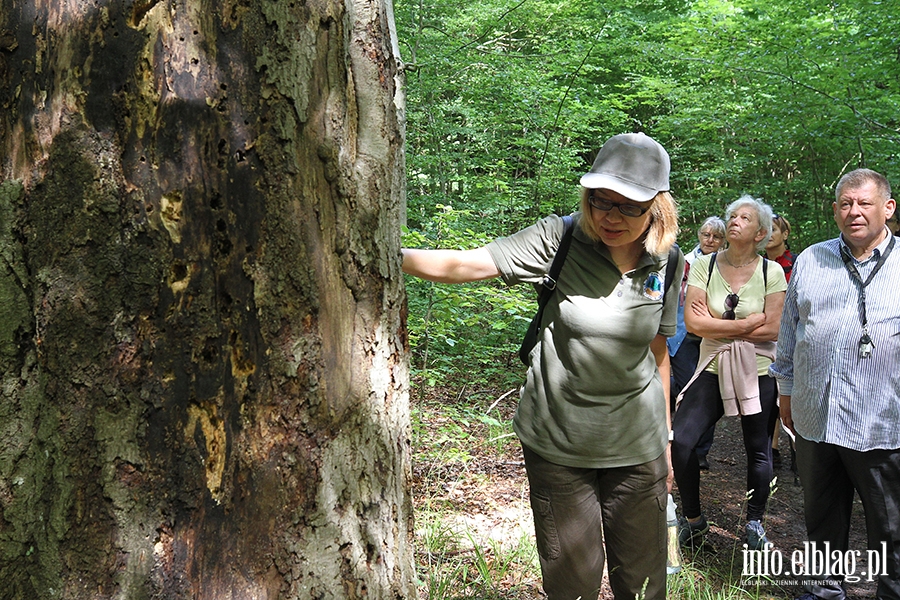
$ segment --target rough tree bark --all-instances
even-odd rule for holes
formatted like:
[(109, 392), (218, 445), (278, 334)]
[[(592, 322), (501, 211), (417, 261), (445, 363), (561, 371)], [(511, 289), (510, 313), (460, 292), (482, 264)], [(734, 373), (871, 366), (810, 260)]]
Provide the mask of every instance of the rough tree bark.
[(399, 267), (399, 229), (403, 192), (403, 115), (399, 59), (393, 40), (390, 0), (0, 0), (0, 475), (0, 598), (163, 598), (167, 599), (414, 598), (404, 295)]

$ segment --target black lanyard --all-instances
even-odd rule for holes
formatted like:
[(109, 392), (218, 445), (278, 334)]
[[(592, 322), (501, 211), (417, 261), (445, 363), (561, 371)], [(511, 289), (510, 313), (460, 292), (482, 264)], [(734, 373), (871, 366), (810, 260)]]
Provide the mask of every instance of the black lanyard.
[(864, 358), (869, 355), (873, 347), (871, 340), (868, 333), (866, 306), (866, 297), (865, 290), (886, 261), (894, 246), (895, 238), (891, 234), (889, 243), (884, 252), (880, 254), (875, 266), (864, 282), (846, 245), (841, 245), (840, 250), (841, 257), (845, 267), (853, 279), (855, 279), (860, 285), (859, 290), (862, 308), (861, 309), (861, 317), (863, 333), (859, 343), (859, 352), (860, 358)]

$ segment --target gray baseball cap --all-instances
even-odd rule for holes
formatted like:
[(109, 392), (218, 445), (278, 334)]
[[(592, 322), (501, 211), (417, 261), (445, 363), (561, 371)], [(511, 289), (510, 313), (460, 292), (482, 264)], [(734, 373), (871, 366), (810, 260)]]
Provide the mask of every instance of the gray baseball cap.
[(661, 191), (669, 191), (670, 159), (667, 152), (659, 143), (642, 133), (628, 133), (613, 136), (601, 148), (589, 172), (581, 177), (580, 183), (583, 187), (593, 189), (602, 188), (614, 191), (633, 201), (642, 202), (650, 201)]

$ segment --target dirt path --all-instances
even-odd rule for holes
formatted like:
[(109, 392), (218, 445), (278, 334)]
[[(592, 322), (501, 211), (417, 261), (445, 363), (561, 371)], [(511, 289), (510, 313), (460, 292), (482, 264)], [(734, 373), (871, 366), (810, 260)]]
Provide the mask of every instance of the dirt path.
[[(740, 579), (744, 563), (742, 553), (746, 480), (746, 461), (739, 420), (735, 418), (724, 418), (717, 424), (715, 440), (709, 455), (711, 469), (701, 474), (701, 496), (705, 513), (712, 526), (708, 539), (713, 548), (684, 556), (700, 567), (714, 564), (727, 571), (730, 566), (736, 579)], [(784, 466), (776, 472), (776, 488), (770, 498), (765, 523), (767, 534), (783, 561), (783, 570), (789, 570), (792, 557), (802, 555), (806, 538), (802, 506), (802, 488), (790, 468), (790, 449), (787, 436), (783, 432), (778, 443)], [(858, 497), (855, 501), (851, 527), (850, 548), (866, 555), (865, 527), (861, 504)], [(782, 575), (773, 577), (774, 582), (763, 582), (762, 594), (766, 596), (791, 598), (803, 592), (797, 587), (785, 584), (796, 578)], [(864, 581), (847, 584), (848, 594), (854, 598), (875, 598), (875, 583)], [(769, 563), (773, 569), (778, 566), (770, 559)], [(857, 572), (864, 568), (860, 563)], [(676, 501), (680, 505), (676, 490)]]
[[(463, 423), (471, 437), (459, 447), (442, 446), (435, 454), (434, 445), (446, 436), (443, 430), (449, 424), (440, 409), (461, 399), (435, 391), (433, 396), (418, 403), (427, 429), (419, 435), (421, 448), (414, 448), (414, 489), (421, 554), (422, 538), (434, 518), (434, 506), (440, 506), (441, 517), (450, 529), (463, 533), (459, 537), (487, 548), (493, 543), (509, 549), (534, 542), (526, 478), (519, 445), (513, 437), (506, 443), (483, 444), (490, 436), (481, 423), (470, 421)], [(736, 418), (723, 418), (717, 426), (715, 441), (709, 456), (711, 469), (701, 475), (701, 497), (711, 530), (704, 548), (694, 553), (685, 553), (684, 560), (701, 572), (731, 573), (734, 581), (741, 581), (744, 562), (742, 553), (746, 478), (746, 463), (739, 422)], [(768, 536), (782, 559), (783, 569), (789, 569), (795, 551), (803, 552), (806, 539), (802, 508), (802, 490), (790, 468), (790, 452), (787, 437), (783, 434), (779, 443), (784, 465), (777, 473), (776, 488), (770, 499), (765, 524)], [(543, 598), (537, 568), (512, 566), (506, 576), (509, 594), (501, 597), (528, 600)], [(766, 580), (755, 580), (751, 594), (766, 598), (795, 598), (803, 591), (789, 584), (793, 577), (777, 575)], [(865, 528), (859, 499), (854, 504), (850, 548), (861, 552), (863, 563), (866, 555)], [(875, 598), (875, 583), (864, 581), (847, 585), (851, 598)], [(492, 414), (499, 419), (511, 419), (516, 404), (510, 399), (498, 405)], [(442, 460), (459, 453), (465, 453), (466, 460)], [(600, 594), (604, 600), (611, 598), (608, 586)], [(677, 487), (674, 494), (680, 508)], [(771, 570), (777, 566), (770, 557)], [(868, 565), (857, 565), (858, 572)], [(472, 551), (463, 547), (461, 553)]]

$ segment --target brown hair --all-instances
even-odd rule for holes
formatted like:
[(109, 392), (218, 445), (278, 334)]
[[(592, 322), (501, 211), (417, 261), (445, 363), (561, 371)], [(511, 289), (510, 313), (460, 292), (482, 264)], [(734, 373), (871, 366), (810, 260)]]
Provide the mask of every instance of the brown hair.
[(773, 216), (773, 225), (777, 226), (783, 235), (789, 235), (791, 231), (791, 225), (787, 218), (782, 215), (777, 214)]

